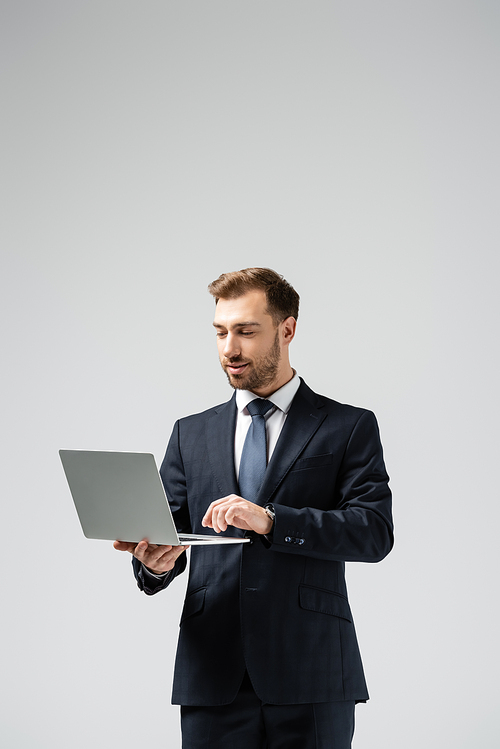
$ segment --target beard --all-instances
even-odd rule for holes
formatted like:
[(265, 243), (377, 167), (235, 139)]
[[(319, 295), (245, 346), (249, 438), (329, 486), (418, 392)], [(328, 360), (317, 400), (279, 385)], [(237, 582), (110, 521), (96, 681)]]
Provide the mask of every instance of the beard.
[(279, 342), (279, 332), (277, 332), (273, 343), (267, 352), (256, 360), (252, 360), (248, 362), (250, 371), (239, 374), (232, 374), (228, 372), (226, 368), (227, 364), (235, 365), (243, 362), (238, 359), (228, 359), (225, 364), (221, 360), (221, 365), (226, 374), (229, 383), (234, 389), (251, 390), (251, 391), (271, 385), (276, 377), (281, 359), (281, 354)]

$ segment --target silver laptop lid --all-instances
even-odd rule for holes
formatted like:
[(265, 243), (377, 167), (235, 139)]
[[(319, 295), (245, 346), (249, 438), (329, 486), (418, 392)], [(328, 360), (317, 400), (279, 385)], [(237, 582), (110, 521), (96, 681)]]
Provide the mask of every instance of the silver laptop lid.
[(152, 544), (166, 544), (241, 543), (250, 539), (222, 537), (215, 534), (197, 535), (191, 539), (188, 534), (184, 534), (181, 541), (178, 536), (154, 456), (148, 453), (76, 450), (61, 449), (59, 453), (84, 534), (87, 538), (137, 542), (146, 537)]

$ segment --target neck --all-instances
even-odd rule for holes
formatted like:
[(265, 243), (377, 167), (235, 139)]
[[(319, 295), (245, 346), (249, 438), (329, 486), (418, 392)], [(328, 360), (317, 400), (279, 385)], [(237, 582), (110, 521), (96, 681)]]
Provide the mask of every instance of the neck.
[(267, 398), (278, 390), (293, 379), (296, 373), (289, 364), (285, 371), (274, 381), (267, 386), (250, 391), (262, 398)]

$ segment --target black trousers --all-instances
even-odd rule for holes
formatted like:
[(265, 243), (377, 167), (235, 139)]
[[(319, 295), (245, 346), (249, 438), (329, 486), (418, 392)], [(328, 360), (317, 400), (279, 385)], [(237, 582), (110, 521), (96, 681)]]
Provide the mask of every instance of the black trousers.
[(249, 677), (246, 673), (236, 699), (229, 705), (211, 707), (195, 706), (181, 706), (182, 749), (350, 749), (354, 728), (354, 701), (290, 705), (279, 705), (263, 704), (254, 692)]

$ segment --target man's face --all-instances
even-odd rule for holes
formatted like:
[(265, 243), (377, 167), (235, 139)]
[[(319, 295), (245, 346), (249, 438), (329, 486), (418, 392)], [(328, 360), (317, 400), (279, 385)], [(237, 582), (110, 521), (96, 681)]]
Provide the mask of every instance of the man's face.
[(251, 291), (236, 299), (218, 299), (214, 323), (217, 333), (217, 340), (220, 362), (233, 388), (250, 390), (259, 395), (271, 394), (289, 379), (290, 368), (286, 357), (282, 356), (281, 325), (276, 327), (272, 318), (266, 311), (266, 299), (264, 291)]

